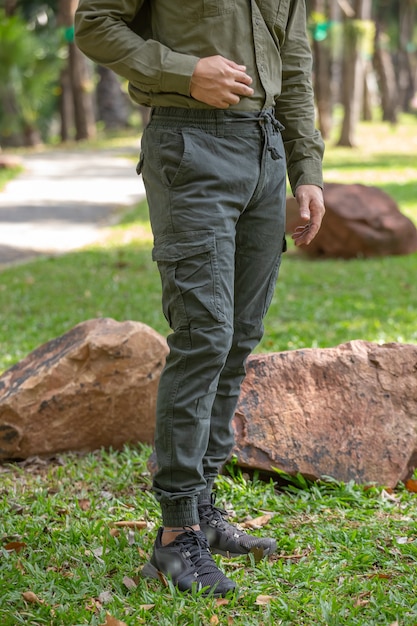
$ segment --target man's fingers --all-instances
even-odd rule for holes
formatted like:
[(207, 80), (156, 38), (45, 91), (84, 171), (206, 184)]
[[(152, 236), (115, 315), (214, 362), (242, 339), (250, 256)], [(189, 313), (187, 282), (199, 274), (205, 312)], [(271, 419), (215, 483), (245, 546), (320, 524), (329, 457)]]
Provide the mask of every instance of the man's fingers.
[(292, 235), (293, 240), (297, 246), (302, 245), (307, 245), (313, 240), (317, 233), (319, 229), (319, 225), (310, 222), (302, 226), (297, 227)]
[(203, 58), (198, 61), (191, 80), (190, 93), (194, 98), (212, 106), (223, 108), (239, 103), (240, 99), (245, 96), (249, 97), (253, 95), (254, 91), (250, 86), (252, 82), (252, 78), (246, 73), (246, 66), (238, 64), (217, 54), (216, 56)]
[(292, 235), (293, 240), (297, 246), (304, 245), (308, 245), (318, 233), (325, 211), (322, 189), (314, 185), (300, 185), (296, 191), (296, 196), (299, 207), (301, 220), (306, 223), (297, 227)]

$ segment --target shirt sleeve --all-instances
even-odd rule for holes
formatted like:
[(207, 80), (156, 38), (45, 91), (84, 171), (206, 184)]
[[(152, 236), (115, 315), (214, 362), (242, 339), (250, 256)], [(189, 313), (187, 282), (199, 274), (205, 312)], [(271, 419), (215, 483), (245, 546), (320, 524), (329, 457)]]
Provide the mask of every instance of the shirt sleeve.
[[(178, 93), (186, 96), (190, 96), (190, 81), (199, 57), (175, 52), (157, 41), (138, 34), (138, 32), (145, 33), (148, 25), (146, 13), (145, 0), (80, 0), (75, 16), (75, 42), (82, 52), (96, 63), (106, 66), (129, 81), (135, 88), (144, 93)], [(134, 21), (135, 31), (131, 26)]]
[(324, 144), (319, 132), (315, 127), (315, 118), (314, 99), (312, 83), (312, 56), (306, 32), (306, 18), (305, 3), (298, 0), (291, 2), (291, 8), (284, 42), (281, 48), (282, 68), (282, 90), (276, 104), (277, 117), (283, 124), (285, 128), (282, 134), (286, 153), (288, 177), (293, 193), (300, 184), (313, 184), (323, 187), (322, 163), (324, 151)]

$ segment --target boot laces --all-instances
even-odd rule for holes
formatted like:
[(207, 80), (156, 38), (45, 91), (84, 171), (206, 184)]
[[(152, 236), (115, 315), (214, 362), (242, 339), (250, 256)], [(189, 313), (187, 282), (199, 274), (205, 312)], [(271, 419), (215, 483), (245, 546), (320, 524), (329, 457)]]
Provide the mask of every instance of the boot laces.
[(191, 563), (195, 569), (194, 576), (199, 577), (207, 575), (214, 575), (219, 574), (218, 568), (211, 555), (206, 537), (201, 531), (196, 531), (190, 527), (184, 527), (184, 532), (175, 539), (174, 543), (181, 547), (183, 554)]
[(227, 520), (229, 513), (225, 510), (215, 506), (215, 495), (211, 494), (211, 502), (202, 504), (199, 508), (200, 520), (212, 526), (217, 528), (221, 531), (226, 533), (226, 534), (235, 538), (240, 537), (246, 533), (234, 525), (230, 524)]

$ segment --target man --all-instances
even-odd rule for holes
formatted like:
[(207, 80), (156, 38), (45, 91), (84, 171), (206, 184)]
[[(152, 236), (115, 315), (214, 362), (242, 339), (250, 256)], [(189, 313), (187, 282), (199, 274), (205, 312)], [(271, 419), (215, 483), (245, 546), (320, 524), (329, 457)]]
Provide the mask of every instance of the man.
[(76, 15), (76, 43), (94, 61), (109, 67), (129, 81), (129, 93), (135, 102), (152, 107), (151, 119), (143, 134), (138, 172), (143, 173), (154, 239), (153, 259), (157, 261), (161, 277), (163, 310), (173, 332), (168, 338), (170, 351), (159, 384), (155, 443), (158, 466), (153, 488), (161, 507), (162, 521), (150, 560), (142, 570), (144, 576), (156, 578), (166, 574), (181, 591), (196, 587), (214, 595), (225, 595), (236, 586), (217, 566), (210, 552), (233, 557), (255, 551), (269, 556), (276, 548), (275, 540), (248, 535), (226, 521), (224, 512), (214, 506), (213, 484), (233, 445), (232, 420), (245, 370), (245, 361), (262, 336), (264, 317), (270, 304), (285, 243), (286, 170), (300, 209), (301, 225), (293, 235), (296, 245), (309, 244), (319, 229), (324, 212), (321, 165), (324, 145), (314, 126), (314, 108), (311, 81), (311, 56), (306, 33), (305, 0), (81, 0)]

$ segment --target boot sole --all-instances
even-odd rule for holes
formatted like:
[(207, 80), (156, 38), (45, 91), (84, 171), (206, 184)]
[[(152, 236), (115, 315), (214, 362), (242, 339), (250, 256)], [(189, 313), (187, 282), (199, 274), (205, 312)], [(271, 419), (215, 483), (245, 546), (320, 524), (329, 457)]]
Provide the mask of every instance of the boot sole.
[(210, 546), (210, 551), (214, 554), (218, 554), (224, 557), (229, 558), (235, 558), (252, 554), (254, 555), (256, 561), (269, 556), (276, 551), (276, 543), (267, 548), (257, 547), (255, 546), (246, 552), (236, 552), (226, 551), (214, 548)]
[[(154, 579), (158, 580), (166, 587), (168, 586), (168, 582), (166, 576), (163, 572), (159, 570), (148, 561), (142, 569), (140, 573), (142, 577)], [(236, 593), (237, 589), (235, 585), (235, 587), (223, 592), (216, 591), (216, 588), (212, 589), (207, 588), (207, 590), (202, 592), (203, 596), (223, 597), (231, 592)], [(180, 590), (180, 591), (189, 593), (193, 589), (188, 589), (186, 590)]]

